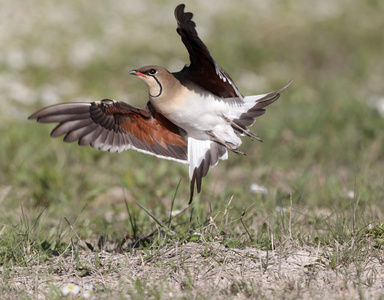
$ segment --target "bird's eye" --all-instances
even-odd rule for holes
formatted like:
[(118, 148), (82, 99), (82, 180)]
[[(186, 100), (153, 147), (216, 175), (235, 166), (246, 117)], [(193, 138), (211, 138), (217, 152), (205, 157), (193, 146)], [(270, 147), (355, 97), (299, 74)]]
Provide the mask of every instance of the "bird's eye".
[(157, 74), (157, 70), (155, 69), (150, 69), (148, 72), (149, 75), (153, 75)]

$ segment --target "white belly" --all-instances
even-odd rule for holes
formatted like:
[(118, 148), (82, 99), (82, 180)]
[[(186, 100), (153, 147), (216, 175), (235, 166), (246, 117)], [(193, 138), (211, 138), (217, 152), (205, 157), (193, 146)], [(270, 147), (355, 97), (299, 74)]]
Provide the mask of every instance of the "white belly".
[(161, 100), (157, 103), (153, 103), (156, 109), (160, 112), (167, 118), (178, 126), (184, 129), (190, 137), (201, 140), (208, 140), (213, 138), (206, 132), (213, 132), (219, 139), (232, 144), (237, 147), (241, 144), (241, 140), (236, 134), (228, 122), (224, 120), (223, 115), (227, 116), (231, 107), (227, 102), (220, 98), (209, 93), (200, 93), (198, 94), (188, 89), (184, 89), (182, 93), (178, 94), (177, 101), (172, 101), (172, 103), (161, 103)]

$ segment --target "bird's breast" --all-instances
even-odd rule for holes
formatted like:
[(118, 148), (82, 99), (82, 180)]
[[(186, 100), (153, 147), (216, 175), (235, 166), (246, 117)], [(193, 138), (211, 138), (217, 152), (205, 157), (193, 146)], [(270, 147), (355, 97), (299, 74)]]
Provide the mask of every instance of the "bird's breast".
[(204, 90), (185, 88), (169, 97), (165, 94), (163, 98), (152, 101), (152, 103), (157, 111), (161, 113), (168, 119), (186, 131), (188, 135), (196, 138), (205, 139), (207, 138), (206, 132), (211, 131), (218, 126), (223, 126), (227, 125), (221, 115), (226, 114), (228, 107), (222, 99)]

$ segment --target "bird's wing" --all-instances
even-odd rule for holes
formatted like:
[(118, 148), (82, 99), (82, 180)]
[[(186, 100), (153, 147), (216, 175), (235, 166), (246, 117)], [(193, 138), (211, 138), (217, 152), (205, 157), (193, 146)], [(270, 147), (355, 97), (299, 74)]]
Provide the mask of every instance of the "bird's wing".
[(176, 77), (179, 75), (193, 82), (214, 94), (222, 98), (237, 97), (242, 98), (241, 94), (233, 81), (226, 71), (212, 58), (206, 46), (199, 37), (195, 29), (196, 25), (192, 20), (193, 14), (189, 12), (185, 13), (184, 11), (185, 5), (180, 3), (175, 10), (175, 16), (178, 26), (177, 31), (189, 53), (191, 63), (178, 73), (175, 73)]
[(213, 141), (207, 140), (197, 140), (188, 136), (188, 154), (189, 166), (190, 188), (190, 198), (189, 205), (192, 201), (194, 193), (195, 183), (198, 194), (200, 193), (202, 180), (207, 174), (209, 169), (217, 164), (219, 159), (226, 160), (228, 157), (227, 149), (222, 145)]
[(42, 109), (31, 115), (28, 119), (35, 119), (39, 122), (44, 123), (59, 123), (51, 133), (51, 137), (57, 137), (65, 134), (64, 141), (69, 142), (78, 141), (78, 145), (90, 145), (103, 151), (120, 152), (125, 150), (132, 149), (162, 158), (173, 160), (183, 163), (188, 163), (187, 156), (187, 143), (185, 137), (185, 132), (162, 115), (154, 110), (149, 101), (145, 109), (139, 109), (123, 102), (118, 102), (106, 99), (101, 101), (89, 103), (68, 103), (53, 105)]

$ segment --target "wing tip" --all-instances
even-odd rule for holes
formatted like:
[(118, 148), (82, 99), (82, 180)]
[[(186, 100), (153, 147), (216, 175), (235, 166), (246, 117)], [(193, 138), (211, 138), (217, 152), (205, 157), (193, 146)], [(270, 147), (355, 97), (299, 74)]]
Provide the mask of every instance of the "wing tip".
[(186, 4), (180, 4), (175, 8), (174, 15), (178, 24), (180, 25), (180, 22), (184, 13), (185, 5)]
[(193, 13), (189, 12), (185, 12), (185, 4), (179, 4), (175, 9), (174, 14), (178, 25), (178, 29), (182, 29), (180, 28), (186, 29), (190, 24), (194, 29), (196, 25), (195, 24), (192, 20), (193, 16)]
[(175, 15), (177, 15), (180, 11), (183, 12), (184, 12), (185, 6), (185, 5), (186, 4), (182, 3), (178, 5), (177, 5), (175, 9)]

